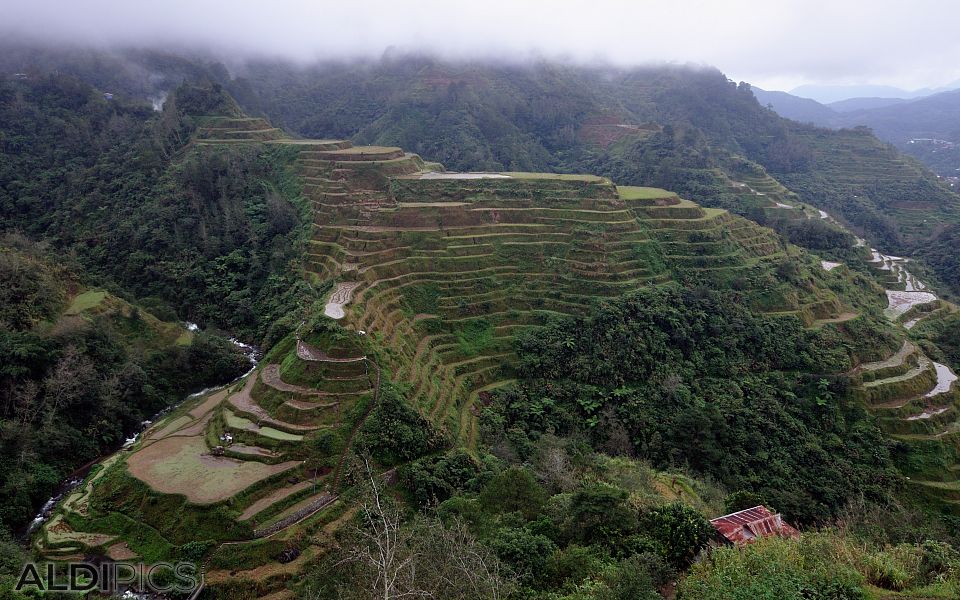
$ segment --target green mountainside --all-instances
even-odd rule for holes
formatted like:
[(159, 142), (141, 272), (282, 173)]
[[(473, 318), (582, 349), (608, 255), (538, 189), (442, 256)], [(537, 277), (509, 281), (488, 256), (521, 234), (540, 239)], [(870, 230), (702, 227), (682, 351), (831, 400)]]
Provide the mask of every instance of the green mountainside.
[(0, 481), (0, 523), (12, 529), (24, 526), (69, 472), (116, 449), (139, 424), (189, 392), (241, 375), (246, 369), (247, 361), (225, 339), (189, 331), (180, 324), (167, 322), (105, 290), (85, 287), (76, 274), (50, 258), (50, 252), (14, 235), (0, 239), (0, 306), (0, 350), (4, 357), (0, 378), (2, 409), (0, 453), (5, 466)]
[[(290, 139), (263, 120), (232, 116), (200, 116), (187, 156), (248, 147), (262, 153), (289, 151), (314, 223), (303, 257), (303, 277), (323, 292), (295, 333), (274, 345), (248, 380), (187, 404), (147, 431), (141, 442), (97, 471), (44, 529), (35, 548), (50, 558), (92, 551), (154, 559), (201, 553), (209, 586), (224, 593), (267, 594), (328, 549), (324, 534), (352, 513), (358, 452), (374, 471), (394, 472), (414, 505), (442, 505), (450, 516), (467, 509), (454, 502), (460, 488), (493, 494), (489, 460), (535, 458), (553, 434), (610, 453), (641, 457), (664, 469), (691, 468), (727, 488), (767, 497), (797, 522), (814, 522), (838, 511), (858, 493), (881, 503), (897, 485), (890, 447), (856, 399), (848, 398), (844, 373), (864, 361), (894, 354), (900, 337), (885, 324), (879, 291), (848, 270), (826, 271), (818, 260), (767, 230), (721, 209), (706, 209), (657, 188), (617, 187), (602, 177), (513, 172), (457, 174), (394, 147), (356, 146), (344, 141)], [(536, 537), (527, 529), (478, 535), (489, 544), (538, 543), (563, 548), (576, 541), (619, 556), (634, 542), (669, 563), (649, 571), (659, 577), (690, 559), (673, 535), (657, 538), (656, 529), (680, 476), (652, 473), (653, 482), (673, 476), (670, 486), (582, 488), (573, 501), (610, 503), (603, 519), (613, 518), (629, 494), (648, 494), (640, 522), (623, 522), (619, 535), (591, 530), (578, 518), (568, 533)], [(758, 461), (750, 433), (756, 425), (766, 431), (768, 460)], [(680, 492), (678, 498), (712, 514), (719, 512)], [(293, 563), (275, 562), (292, 545), (299, 553)], [(149, 525), (150, 536), (132, 535), (131, 522)], [(699, 443), (691, 448), (686, 437), (696, 429)], [(824, 447), (827, 422), (834, 441)], [(319, 585), (340, 585), (328, 574)]]
[[(0, 82), (0, 210), (10, 240), (0, 257), (6, 283), (0, 341), (18, 361), (2, 373), (3, 427), (37, 449), (49, 438), (83, 441), (82, 452), (50, 444), (24, 473), (4, 435), (5, 524), (21, 526), (63, 473), (111, 448), (124, 422), (103, 424), (118, 409), (134, 423), (197, 388), (246, 370), (216, 341), (174, 323), (191, 319), (261, 344), (264, 357), (246, 378), (188, 399), (147, 429), (133, 445), (98, 464), (30, 538), (30, 552), (43, 559), (188, 560), (203, 565), (204, 598), (367, 598), (386, 568), (401, 591), (437, 597), (610, 598), (725, 598), (739, 588), (791, 598), (942, 598), (958, 592), (957, 408), (953, 374), (960, 366), (957, 310), (916, 280), (929, 272), (870, 248), (853, 230), (887, 253), (945, 234), (922, 215), (953, 219), (954, 195), (863, 131), (825, 133), (779, 120), (713, 70), (647, 69), (611, 76), (572, 68), (456, 67), (403, 60), (359, 71), (249, 67), (244, 78), (182, 84), (157, 112), (128, 97), (109, 98), (72, 75), (36, 75)], [(765, 502), (805, 531), (800, 540), (771, 540), (741, 552), (706, 549), (714, 533), (706, 518)], [(369, 561), (380, 535), (394, 544), (396, 563)], [(28, 412), (35, 396), (69, 418)], [(286, 101), (286, 117), (264, 118)], [(4, 566), (17, 551), (3, 542)]]
[(960, 197), (923, 167), (861, 129), (832, 131), (792, 122), (759, 105), (748, 85), (736, 85), (717, 70), (653, 67), (624, 70), (565, 66), (543, 63), (522, 67), (476, 63), (447, 63), (427, 57), (408, 57), (369, 63), (358, 69), (334, 63), (302, 68), (284, 64), (248, 64), (238, 78), (226, 84), (248, 110), (259, 111), (289, 130), (311, 137), (348, 137), (359, 143), (397, 145), (458, 170), (538, 170), (597, 173), (623, 184), (668, 188), (711, 207), (728, 191), (716, 169), (734, 177), (744, 158), (763, 167), (812, 206), (829, 211), (852, 229), (887, 250), (923, 259), (952, 294), (959, 292), (956, 263), (946, 255), (957, 230), (956, 215)]

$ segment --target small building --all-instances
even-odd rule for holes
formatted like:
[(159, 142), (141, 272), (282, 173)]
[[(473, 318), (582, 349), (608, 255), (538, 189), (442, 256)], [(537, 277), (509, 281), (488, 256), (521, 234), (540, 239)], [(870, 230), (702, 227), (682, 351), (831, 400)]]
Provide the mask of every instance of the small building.
[(104, 93), (103, 96), (106, 100), (112, 100), (114, 97), (115, 96), (111, 93)]
[(763, 537), (776, 536), (790, 538), (799, 538), (799, 531), (784, 521), (780, 513), (774, 513), (764, 506), (760, 505), (736, 512), (710, 520), (710, 522), (724, 540), (734, 545), (741, 546)]

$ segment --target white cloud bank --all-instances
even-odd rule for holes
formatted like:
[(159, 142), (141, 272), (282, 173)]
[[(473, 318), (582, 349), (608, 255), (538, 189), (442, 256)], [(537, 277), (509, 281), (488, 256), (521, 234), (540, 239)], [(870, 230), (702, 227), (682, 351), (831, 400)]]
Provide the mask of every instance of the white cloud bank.
[(455, 57), (527, 57), (534, 55), (589, 61), (598, 59), (626, 65), (661, 61), (706, 63), (717, 66), (736, 79), (744, 79), (769, 88), (788, 88), (800, 83), (882, 83), (908, 87), (936, 86), (960, 78), (960, 3), (943, 0), (780, 0), (551, 0), (411, 0), (260, 0), (207, 1), (203, 0), (1, 0), (0, 5), (0, 32), (81, 44), (166, 45), (200, 47), (235, 55), (268, 54), (304, 60), (335, 57), (378, 56), (388, 47), (432, 51)]

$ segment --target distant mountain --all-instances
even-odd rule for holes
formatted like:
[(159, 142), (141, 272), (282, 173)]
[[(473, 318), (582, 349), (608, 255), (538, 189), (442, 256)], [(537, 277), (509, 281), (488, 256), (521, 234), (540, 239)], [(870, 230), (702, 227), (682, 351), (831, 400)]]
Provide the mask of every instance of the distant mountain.
[(897, 143), (907, 141), (914, 138), (939, 138), (960, 142), (960, 90), (937, 94), (920, 99), (888, 106), (848, 113), (845, 118), (850, 124), (870, 126), (881, 137)]
[(790, 94), (806, 98), (810, 98), (825, 104), (830, 104), (836, 102), (853, 98), (888, 98), (909, 99), (921, 97), (936, 92), (930, 89), (911, 91), (891, 86), (875, 85), (823, 85), (807, 84), (790, 90)]
[(799, 97), (782, 91), (768, 91), (752, 86), (752, 92), (762, 106), (771, 106), (780, 116), (804, 123), (811, 123), (817, 125), (831, 127), (836, 125), (839, 116), (832, 108), (811, 99)]
[(914, 90), (908, 90), (892, 86), (878, 85), (822, 85), (810, 84), (799, 86), (788, 92), (795, 96), (813, 99), (821, 103), (829, 105), (845, 100), (856, 99), (896, 99), (907, 100), (921, 98), (942, 92), (954, 90), (960, 88), (960, 79), (938, 88), (925, 88)]
[(904, 103), (909, 101), (901, 98), (862, 97), (864, 98), (851, 98), (831, 103), (826, 106), (839, 113), (846, 113), (885, 107)]
[(960, 168), (960, 90), (936, 94), (920, 99), (877, 108), (841, 114), (847, 126), (864, 125), (871, 128), (878, 137), (890, 142), (923, 162), (936, 172), (945, 177), (956, 177)]
[[(897, 88), (882, 86), (803, 86), (790, 93), (751, 88), (760, 105), (769, 106), (780, 116), (796, 121), (835, 129), (867, 126), (879, 137), (918, 159), (943, 177), (957, 177), (960, 170), (960, 89), (941, 91), (927, 89), (910, 92)], [(795, 94), (815, 95), (832, 88), (837, 95), (840, 89), (875, 93), (871, 96), (847, 98), (825, 104)], [(901, 98), (883, 97), (875, 94), (896, 92), (905, 95)], [(928, 92), (935, 92), (921, 97), (905, 98)], [(944, 87), (949, 88), (960, 85), (959, 81)]]

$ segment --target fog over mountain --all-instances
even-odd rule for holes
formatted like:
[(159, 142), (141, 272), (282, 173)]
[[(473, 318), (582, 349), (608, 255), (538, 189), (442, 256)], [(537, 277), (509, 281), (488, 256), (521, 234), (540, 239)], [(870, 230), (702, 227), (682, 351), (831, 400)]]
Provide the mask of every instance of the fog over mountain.
[[(425, 0), (414, 5), (378, 0), (369, 0), (361, 6), (343, 2), (290, 0), (269, 3), (240, 0), (225, 5), (219, 2), (172, 0), (162, 3), (132, 3), (109, 0), (69, 3), (51, 0), (5, 2), (0, 34), (42, 41), (83, 44), (187, 47), (212, 50), (231, 59), (254, 54), (280, 56), (308, 61), (321, 58), (381, 55), (388, 48), (437, 52), (449, 57), (552, 58), (634, 65), (657, 61), (714, 64), (735, 79), (749, 81), (767, 89), (789, 89), (802, 84), (884, 84), (912, 89), (941, 86), (960, 77), (960, 67), (956, 62), (960, 41), (954, 30), (960, 6), (929, 0), (876, 8), (875, 3), (858, 0), (841, 3), (792, 0), (772, 3), (749, 0), (714, 3), (686, 0), (668, 3), (570, 0), (517, 2), (452, 3), (440, 0)], [(870, 27), (863, 27), (864, 15), (869, 15)]]
[[(919, 98), (954, 89), (960, 87), (960, 80), (935, 88), (925, 88), (909, 90), (887, 85), (826, 85), (806, 84), (789, 91), (791, 95), (812, 99), (825, 104), (838, 104), (853, 98), (871, 99), (875, 100), (870, 107), (878, 107), (896, 103), (882, 101), (893, 99), (906, 100)], [(841, 104), (833, 108), (843, 111), (854, 109), (865, 108), (868, 106), (846, 107)]]

